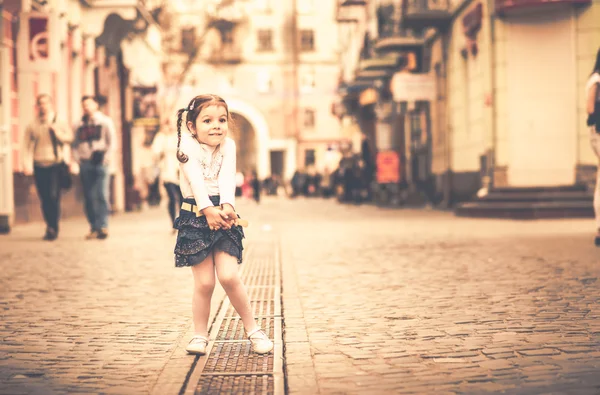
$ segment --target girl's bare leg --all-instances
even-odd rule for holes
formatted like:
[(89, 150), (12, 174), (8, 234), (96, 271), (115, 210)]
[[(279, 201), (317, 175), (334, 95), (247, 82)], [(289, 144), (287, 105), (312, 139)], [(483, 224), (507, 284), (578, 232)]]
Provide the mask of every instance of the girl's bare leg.
[(214, 253), (216, 270), (217, 276), (227, 295), (233, 306), (241, 318), (245, 329), (247, 333), (252, 332), (257, 326), (251, 308), (248, 295), (239, 275), (237, 259), (234, 257), (222, 251), (216, 251)]
[(195, 334), (208, 337), (208, 323), (210, 312), (211, 297), (215, 286), (215, 278), (214, 257), (212, 252), (206, 259), (199, 264), (192, 266), (192, 271), (194, 278), (194, 287), (192, 305), (193, 318)]

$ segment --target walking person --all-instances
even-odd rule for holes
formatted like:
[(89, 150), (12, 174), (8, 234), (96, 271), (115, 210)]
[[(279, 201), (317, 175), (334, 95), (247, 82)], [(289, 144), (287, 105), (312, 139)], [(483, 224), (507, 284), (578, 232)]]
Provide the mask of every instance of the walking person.
[[(586, 106), (588, 117), (587, 124), (590, 128), (590, 134), (591, 144), (594, 151), (600, 162), (600, 48), (597, 55), (595, 64), (590, 77), (586, 85)], [(595, 245), (600, 247), (600, 165), (597, 174), (597, 178), (594, 196), (594, 206), (596, 222), (596, 228)]]
[[(177, 159), (177, 147), (178, 139), (176, 130), (170, 122), (166, 121), (161, 130), (155, 137), (152, 146), (153, 154), (159, 165), (160, 173), (160, 178), (162, 181), (168, 197), (168, 210), (171, 220), (172, 227), (178, 212), (178, 207), (180, 207), (183, 199), (179, 184), (179, 163)], [(173, 228), (173, 232), (177, 231)]]
[(261, 189), (261, 183), (256, 171), (252, 171), (251, 176), (250, 184), (252, 189), (252, 195), (257, 204), (260, 203)]
[[(255, 353), (264, 354), (272, 351), (273, 343), (257, 324), (252, 312), (248, 295), (238, 273), (238, 264), (242, 262), (242, 240), (244, 236), (242, 228), (237, 224), (238, 216), (235, 211), (236, 144), (233, 139), (227, 137), (230, 118), (228, 107), (223, 99), (214, 95), (201, 95), (192, 99), (187, 107), (178, 111), (177, 131), (178, 135), (177, 155), (181, 171), (180, 184), (184, 199), (180, 215), (175, 221), (175, 227), (178, 231), (175, 253), (175, 267), (191, 267), (194, 279), (194, 287), (192, 307), (195, 334), (190, 341), (186, 349), (189, 354), (205, 355), (208, 342), (208, 322), (212, 295), (217, 277), (242, 320), (245, 331)], [(186, 130), (181, 130), (184, 112)]]
[(106, 239), (108, 234), (109, 196), (110, 165), (116, 144), (116, 135), (114, 125), (111, 119), (98, 110), (98, 100), (93, 96), (84, 96), (82, 100), (83, 114), (82, 120), (75, 126), (75, 138), (73, 144), (73, 157), (80, 167), (80, 174), (84, 195), (84, 204), (86, 216), (90, 226), (90, 232), (86, 235), (86, 239)]
[(40, 94), (36, 101), (38, 111), (37, 118), (28, 125), (25, 131), (23, 142), (23, 168), (25, 174), (34, 176), (37, 193), (40, 200), (43, 215), (46, 225), (46, 230), (43, 240), (52, 241), (58, 237), (59, 229), (61, 186), (61, 164), (68, 162), (66, 146), (71, 143), (73, 139), (72, 131), (66, 122), (59, 120), (54, 110), (51, 97), (47, 94)]

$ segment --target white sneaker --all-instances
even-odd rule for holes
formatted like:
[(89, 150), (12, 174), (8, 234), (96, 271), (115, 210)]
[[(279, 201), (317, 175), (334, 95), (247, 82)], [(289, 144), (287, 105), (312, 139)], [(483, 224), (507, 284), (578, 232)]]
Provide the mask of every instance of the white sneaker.
[(186, 351), (190, 354), (199, 355), (201, 356), (206, 354), (206, 350), (208, 343), (208, 339), (204, 337), (199, 335), (194, 335), (186, 347)]
[(248, 333), (248, 338), (251, 343), (254, 352), (260, 354), (265, 354), (270, 352), (273, 348), (274, 344), (272, 342), (261, 328), (258, 328)]

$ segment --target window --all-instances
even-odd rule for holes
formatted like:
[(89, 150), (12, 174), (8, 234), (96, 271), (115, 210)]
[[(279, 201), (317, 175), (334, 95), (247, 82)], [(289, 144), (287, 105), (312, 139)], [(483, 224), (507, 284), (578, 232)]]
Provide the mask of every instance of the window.
[(306, 108), (304, 111), (304, 121), (303, 123), (305, 128), (314, 128), (315, 124), (315, 110), (310, 108)]
[(273, 50), (273, 40), (272, 30), (262, 29), (258, 31), (258, 51), (264, 52)]
[(181, 51), (187, 53), (193, 52), (195, 43), (195, 30), (194, 26), (189, 28), (181, 28)]
[(314, 51), (314, 30), (304, 29), (300, 31), (300, 41), (301, 39), (300, 47), (301, 51)]
[(315, 164), (315, 150), (313, 149), (306, 149), (305, 152), (305, 167), (307, 167), (311, 166)]

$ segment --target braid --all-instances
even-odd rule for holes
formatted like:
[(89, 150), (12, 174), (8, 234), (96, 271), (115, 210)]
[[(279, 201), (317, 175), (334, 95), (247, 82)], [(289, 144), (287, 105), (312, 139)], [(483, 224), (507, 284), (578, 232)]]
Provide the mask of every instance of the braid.
[(183, 109), (179, 109), (177, 115), (178, 113), (177, 128), (178, 139), (177, 146), (177, 158), (180, 163), (186, 163), (189, 159), (187, 155), (180, 151), (181, 133), (181, 127), (183, 119), (183, 113), (187, 110)]

